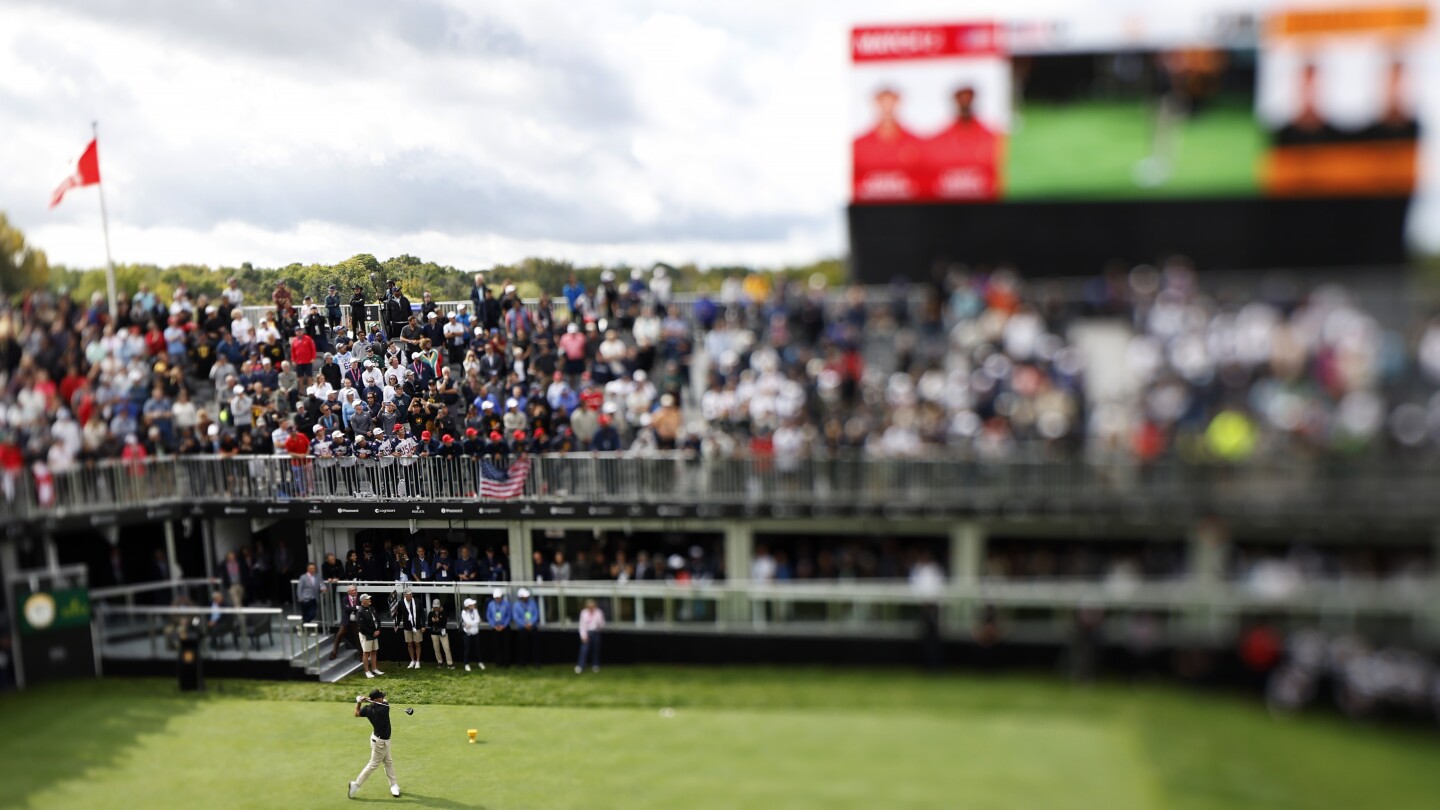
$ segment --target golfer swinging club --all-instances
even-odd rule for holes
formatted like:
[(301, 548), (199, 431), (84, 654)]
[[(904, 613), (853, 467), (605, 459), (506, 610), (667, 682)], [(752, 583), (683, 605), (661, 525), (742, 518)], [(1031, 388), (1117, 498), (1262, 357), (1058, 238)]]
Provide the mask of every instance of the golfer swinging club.
[(357, 695), (354, 716), (365, 717), (371, 722), (373, 730), (370, 738), (372, 753), (367, 766), (361, 771), (356, 780), (348, 784), (348, 798), (354, 798), (360, 788), (374, 771), (383, 763), (386, 776), (389, 782), (391, 795), (398, 798), (401, 794), (395, 774), (390, 746), (391, 728), (389, 705), (385, 700), (385, 692), (378, 689), (371, 691), (368, 699)]

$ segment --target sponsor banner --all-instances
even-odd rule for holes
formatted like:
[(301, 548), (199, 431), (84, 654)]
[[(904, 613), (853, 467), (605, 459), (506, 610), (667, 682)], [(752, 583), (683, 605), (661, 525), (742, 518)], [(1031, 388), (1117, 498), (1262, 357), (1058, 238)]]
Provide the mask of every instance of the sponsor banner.
[(17, 590), (18, 603), (21, 607), (21, 632), (26, 633), (37, 633), (89, 625), (91, 614), (88, 590), (81, 588), (72, 588), (32, 591), (22, 587)]
[(468, 502), (420, 503), (358, 501), (313, 503), (247, 503), (199, 504), (189, 507), (139, 509), (101, 514), (44, 519), (43, 526), (49, 531), (70, 531), (152, 523), (184, 517), (281, 520), (421, 520), (476, 521), (536, 520), (549, 521), (639, 520), (707, 520), (737, 518), (787, 520), (870, 518), (940, 518), (963, 511), (942, 503), (913, 504), (801, 503), (738, 503), (686, 504), (601, 502), (595, 503), (482, 503)]
[(860, 27), (853, 29), (851, 37), (852, 59), (855, 63), (903, 60), (934, 59), (959, 56), (994, 55), (1002, 52), (1002, 29), (992, 21), (980, 23), (940, 25), (901, 25)]

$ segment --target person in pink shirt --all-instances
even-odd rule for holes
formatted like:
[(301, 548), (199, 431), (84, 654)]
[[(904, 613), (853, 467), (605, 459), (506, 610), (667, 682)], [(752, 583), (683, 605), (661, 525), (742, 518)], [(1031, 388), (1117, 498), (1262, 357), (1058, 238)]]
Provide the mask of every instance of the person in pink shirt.
[(605, 617), (594, 599), (587, 599), (579, 618), (579, 630), (581, 645), (578, 663), (574, 671), (579, 675), (583, 670), (588, 656), (592, 672), (599, 672), (600, 637), (605, 624)]
[(587, 339), (581, 331), (578, 323), (571, 322), (568, 326), (565, 334), (560, 337), (558, 344), (560, 350), (564, 357), (564, 374), (571, 379), (571, 386), (577, 385), (579, 376), (585, 369), (587, 346)]

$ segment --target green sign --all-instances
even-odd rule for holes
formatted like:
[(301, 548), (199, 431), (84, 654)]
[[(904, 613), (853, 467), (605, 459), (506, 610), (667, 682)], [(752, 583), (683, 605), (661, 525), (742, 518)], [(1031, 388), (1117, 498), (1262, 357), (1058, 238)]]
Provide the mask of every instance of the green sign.
[(88, 590), (82, 588), (68, 588), (48, 591), (43, 590), (32, 592), (22, 588), (17, 596), (21, 607), (21, 632), (32, 633), (88, 625), (91, 618)]

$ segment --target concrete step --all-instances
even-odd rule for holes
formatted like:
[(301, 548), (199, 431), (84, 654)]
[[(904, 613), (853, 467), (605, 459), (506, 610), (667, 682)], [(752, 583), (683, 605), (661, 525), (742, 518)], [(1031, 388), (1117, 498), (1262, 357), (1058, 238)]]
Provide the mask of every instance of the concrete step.
[(323, 667), (318, 677), (320, 682), (327, 683), (333, 683), (361, 670), (362, 666), (360, 661), (355, 657), (354, 653), (347, 650), (334, 661), (329, 661), (327, 656), (322, 661)]

